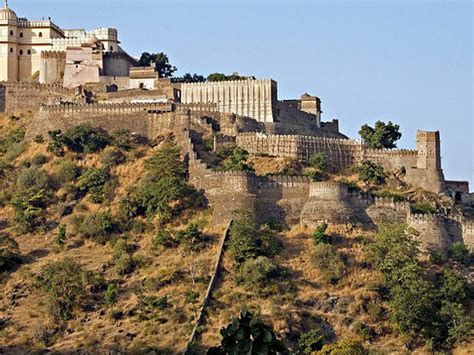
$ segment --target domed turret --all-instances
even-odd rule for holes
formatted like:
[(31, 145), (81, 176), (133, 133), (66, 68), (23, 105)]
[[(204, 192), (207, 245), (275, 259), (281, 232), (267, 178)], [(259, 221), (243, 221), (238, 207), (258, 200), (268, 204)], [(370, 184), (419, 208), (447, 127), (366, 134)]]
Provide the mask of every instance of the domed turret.
[(17, 16), (15, 12), (8, 7), (8, 2), (5, 2), (5, 3), (4, 7), (0, 9), (0, 20), (6, 20), (13, 21), (17, 21)]

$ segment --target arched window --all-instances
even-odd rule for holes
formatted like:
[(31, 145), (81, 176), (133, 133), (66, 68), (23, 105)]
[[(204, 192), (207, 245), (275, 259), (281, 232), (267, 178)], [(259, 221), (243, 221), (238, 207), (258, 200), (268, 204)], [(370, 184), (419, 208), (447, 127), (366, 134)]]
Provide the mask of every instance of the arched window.
[(110, 50), (112, 53), (113, 49), (113, 46), (110, 46)]
[(43, 37), (42, 31), (41, 33), (40, 31), (38, 36), (40, 37)]
[(14, 34), (13, 30), (10, 31), (10, 36), (13, 36)]
[(20, 50), (19, 53), (21, 55), (23, 55), (23, 50)]
[(29, 55), (31, 55), (31, 50), (28, 50), (27, 53)]
[(20, 33), (19, 37), (22, 38), (23, 38), (23, 32), (20, 32)]
[(10, 53), (13, 53), (14, 51), (14, 49), (12, 48), (10, 48)]

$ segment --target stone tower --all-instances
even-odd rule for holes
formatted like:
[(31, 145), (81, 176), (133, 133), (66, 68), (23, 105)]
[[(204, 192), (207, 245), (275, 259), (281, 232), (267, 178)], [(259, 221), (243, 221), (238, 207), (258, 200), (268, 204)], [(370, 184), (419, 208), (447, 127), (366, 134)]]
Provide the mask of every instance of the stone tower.
[(418, 153), (417, 166), (418, 169), (441, 170), (440, 138), (439, 131), (432, 132), (424, 131), (418, 131), (416, 138), (416, 144)]
[(437, 193), (441, 193), (445, 191), (445, 182), (443, 172), (441, 168), (441, 159), (440, 138), (439, 131), (432, 132), (426, 131), (418, 131), (416, 142), (418, 155), (417, 160), (417, 179), (420, 186), (429, 191), (432, 191)]

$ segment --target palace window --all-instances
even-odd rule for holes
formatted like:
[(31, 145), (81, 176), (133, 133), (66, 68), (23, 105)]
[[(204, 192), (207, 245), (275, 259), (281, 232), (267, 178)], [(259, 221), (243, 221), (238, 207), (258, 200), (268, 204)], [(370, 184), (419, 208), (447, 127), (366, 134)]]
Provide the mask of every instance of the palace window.
[(23, 32), (20, 32), (20, 33), (19, 37), (22, 38), (23, 38)]
[(29, 55), (31, 55), (31, 50), (28, 50), (27, 53)]
[(23, 55), (23, 50), (20, 50), (19, 53), (21, 55)]
[(13, 37), (14, 33), (11, 29), (10, 34), (11, 37), (12, 35)]
[(14, 49), (12, 48), (10, 48), (10, 53), (13, 53), (14, 51)]
[(40, 31), (38, 36), (40, 37), (43, 37), (42, 31), (41, 33)]
[(113, 51), (113, 46), (110, 46), (110, 51)]

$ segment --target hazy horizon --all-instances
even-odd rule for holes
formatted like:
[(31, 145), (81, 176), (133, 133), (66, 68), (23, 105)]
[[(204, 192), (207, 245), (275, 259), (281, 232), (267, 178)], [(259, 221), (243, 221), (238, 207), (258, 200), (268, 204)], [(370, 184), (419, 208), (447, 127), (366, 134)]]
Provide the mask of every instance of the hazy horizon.
[(132, 55), (139, 56), (142, 51), (167, 53), (171, 63), (178, 67), (177, 76), (188, 72), (206, 75), (213, 72), (238, 73), (263, 78), (274, 78), (278, 83), (279, 99), (296, 98), (306, 92), (321, 97), (324, 121), (339, 118), (341, 131), (352, 138), (359, 138), (357, 132), (364, 123), (372, 124), (377, 120), (392, 121), (400, 125), (403, 136), (399, 144), (400, 148), (414, 149), (416, 130), (440, 130), (442, 142), (442, 164), (446, 179), (470, 181), (472, 191), (474, 182), (473, 121), (472, 99), (473, 95), (472, 34), (473, 3), (467, 1), (400, 1), (396, 2), (328, 1), (255, 1), (186, 1), (66, 1), (10, 0), (9, 5), (19, 16), (34, 19), (51, 16), (53, 21), (62, 28), (93, 28), (107, 26), (118, 28), (122, 47)]

